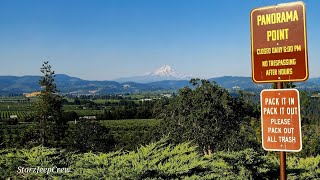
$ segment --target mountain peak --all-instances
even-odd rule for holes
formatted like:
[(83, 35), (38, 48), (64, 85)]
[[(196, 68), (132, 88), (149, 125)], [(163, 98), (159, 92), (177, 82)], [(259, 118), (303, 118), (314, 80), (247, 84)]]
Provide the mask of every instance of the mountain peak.
[(178, 77), (179, 75), (177, 73), (171, 66), (167, 65), (163, 65), (163, 66), (156, 70), (152, 73), (151, 74), (151, 75), (156, 76), (171, 76)]
[(116, 79), (115, 81), (122, 82), (129, 82), (146, 83), (159, 81), (168, 80), (183, 80), (190, 79), (189, 77), (182, 74), (176, 72), (171, 66), (167, 65), (164, 65), (162, 66), (154, 71), (155, 72), (148, 73), (144, 75), (131, 77), (121, 78)]

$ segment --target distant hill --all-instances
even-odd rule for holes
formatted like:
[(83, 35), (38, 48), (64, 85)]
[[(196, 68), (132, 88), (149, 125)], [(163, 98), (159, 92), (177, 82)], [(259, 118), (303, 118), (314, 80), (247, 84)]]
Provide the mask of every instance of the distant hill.
[(317, 84), (315, 85), (320, 85), (320, 77), (316, 78), (311, 78), (307, 81), (310, 83)]
[(0, 93), (1, 95), (6, 94), (16, 94), (26, 92), (31, 92), (40, 90), (39, 84), (38, 84), (40, 77), (41, 76), (24, 76), (20, 77), (14, 76), (0, 76)]
[[(164, 81), (148, 83), (142, 84), (144, 83), (129, 82), (121, 83), (114, 81), (93, 81), (83, 80), (79, 78), (75, 77), (71, 77), (67, 75), (63, 74), (57, 74), (55, 77), (55, 81), (60, 92), (60, 93), (77, 94), (108, 94), (131, 93), (151, 91), (171, 90), (175, 90), (188, 85), (188, 81)], [(38, 83), (41, 77), (39, 76), (24, 76), (20, 77), (16, 76), (0, 76), (0, 95), (21, 94), (25, 93), (29, 93), (41, 90)]]
[(218, 77), (209, 79), (209, 81), (214, 81), (221, 86), (228, 89), (259, 89), (270, 88), (270, 84), (257, 84), (252, 81), (251, 77), (230, 76), (229, 76), (225, 76), (221, 77)]
[[(191, 86), (188, 80), (165, 80), (145, 83), (129, 82), (103, 81), (91, 81), (69, 76), (64, 74), (56, 74), (55, 81), (60, 92), (67, 94), (109, 94), (132, 93), (160, 91), (174, 91), (186, 86)], [(4, 95), (28, 93), (41, 90), (38, 83), (40, 79), (40, 76), (0, 76), (0, 95)], [(270, 88), (272, 84), (257, 84), (252, 81), (250, 77), (228, 76), (222, 76), (224, 77), (211, 78), (210, 81), (215, 81), (219, 85), (227, 89), (234, 90), (242, 90), (261, 91), (259, 90)], [(295, 83), (298, 89), (320, 90), (320, 78), (310, 78), (308, 81), (300, 83)]]
[[(271, 83), (266, 83), (258, 84), (253, 82), (251, 78), (251, 77), (231, 76), (222, 76), (224, 77), (211, 78), (210, 81), (214, 81), (221, 86), (228, 89), (237, 89), (239, 88), (245, 90), (258, 90), (267, 89), (271, 87)], [(320, 78), (310, 78), (310, 79), (304, 82), (294, 83), (295, 84), (297, 89), (303, 89), (308, 90), (306, 89), (313, 90), (320, 90)]]

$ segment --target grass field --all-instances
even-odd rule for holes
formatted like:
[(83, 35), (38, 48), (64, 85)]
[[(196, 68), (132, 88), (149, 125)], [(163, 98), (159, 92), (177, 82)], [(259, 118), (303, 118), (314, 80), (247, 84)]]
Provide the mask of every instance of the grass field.
[(100, 114), (103, 114), (104, 110), (93, 110), (87, 109), (89, 110), (72, 110), (74, 111), (80, 116), (92, 116)]
[(113, 129), (122, 129), (125, 127), (129, 127), (133, 129), (137, 128), (146, 127), (152, 127), (157, 126), (159, 125), (161, 120), (155, 119), (129, 119), (125, 120), (102, 120), (98, 121), (104, 126)]
[(97, 99), (93, 101), (94, 103), (99, 104), (105, 104), (107, 102), (112, 102), (110, 103), (115, 102), (120, 102), (120, 100), (114, 99)]

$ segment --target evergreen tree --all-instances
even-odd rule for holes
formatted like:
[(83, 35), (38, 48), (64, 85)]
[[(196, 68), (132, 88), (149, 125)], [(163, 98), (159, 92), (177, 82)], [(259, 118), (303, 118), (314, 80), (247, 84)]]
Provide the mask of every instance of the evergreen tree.
[(58, 92), (56, 85), (54, 81), (55, 73), (51, 68), (48, 61), (43, 63), (41, 68), (41, 72), (43, 75), (39, 81), (39, 84), (42, 88), (41, 92), (39, 96), (39, 100), (36, 105), (36, 110), (35, 115), (36, 119), (39, 124), (40, 143), (45, 146), (50, 145), (56, 145), (57, 142), (62, 139), (67, 127), (67, 122), (63, 120), (62, 115), (62, 99)]

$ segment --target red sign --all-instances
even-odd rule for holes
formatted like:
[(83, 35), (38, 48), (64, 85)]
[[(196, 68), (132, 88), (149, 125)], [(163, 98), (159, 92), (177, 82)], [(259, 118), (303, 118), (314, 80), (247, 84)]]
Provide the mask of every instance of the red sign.
[(284, 82), (304, 81), (308, 79), (308, 65), (307, 48), (305, 6), (303, 2), (296, 2), (292, 3), (289, 3), (272, 6), (253, 9), (251, 13), (251, 45), (252, 77), (253, 81), (257, 83)]
[(270, 89), (261, 91), (261, 116), (262, 138), (262, 145), (265, 150), (272, 151), (289, 151), (296, 152), (301, 151), (302, 147), (301, 131), (300, 108), (299, 98), (299, 94), (298, 90), (294, 89)]

